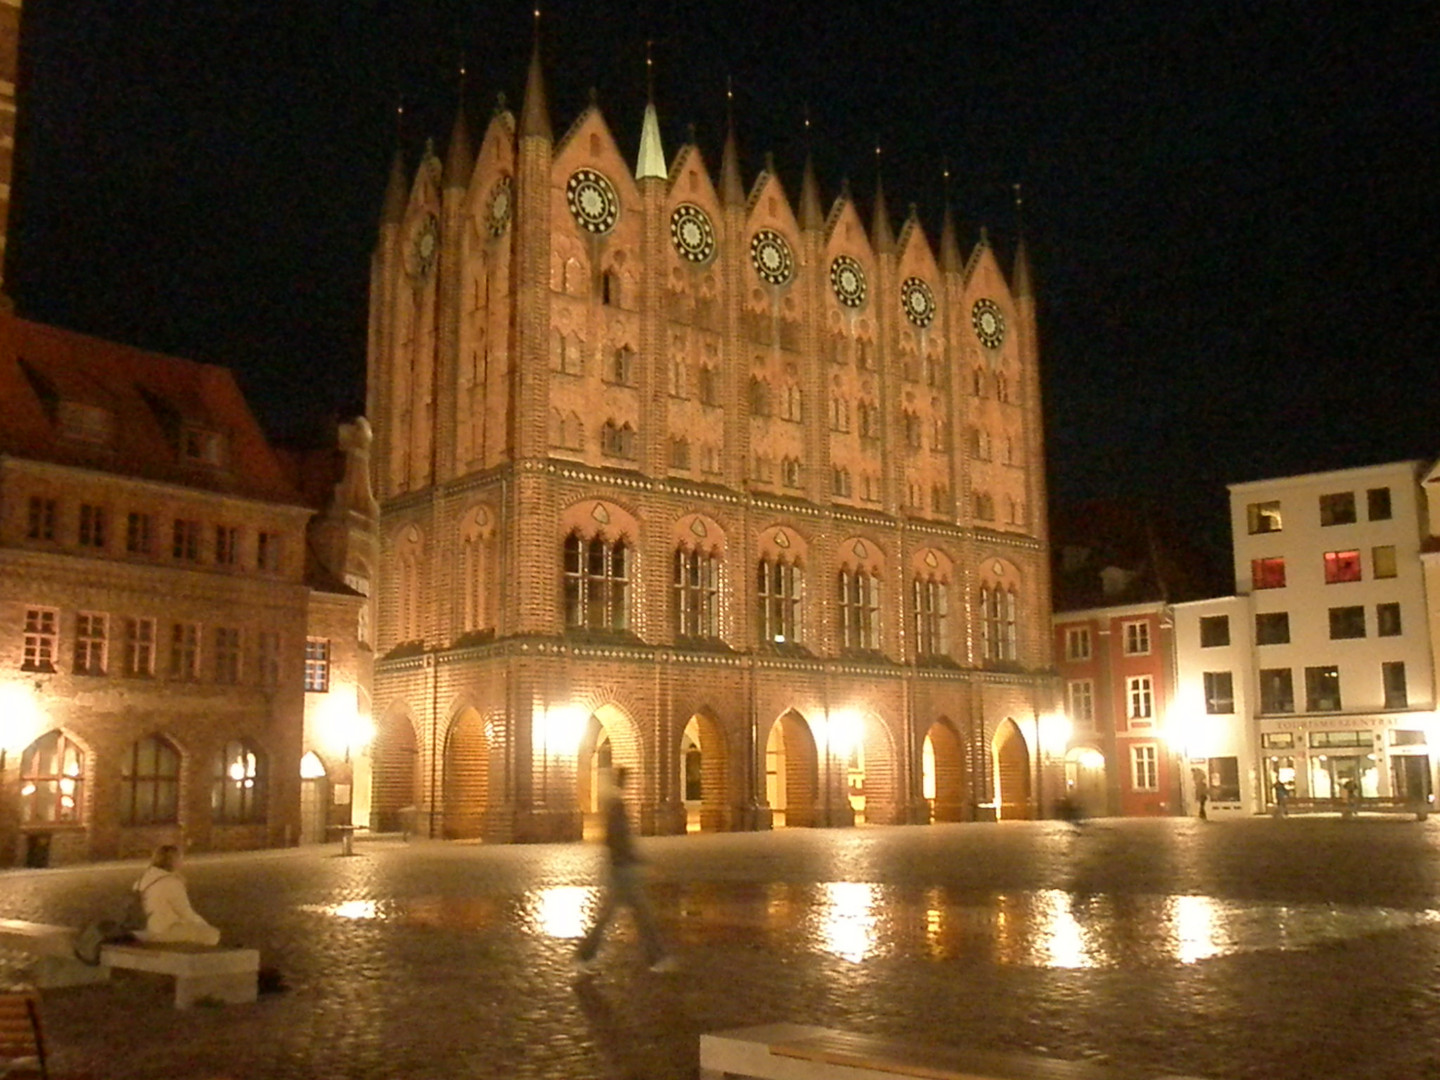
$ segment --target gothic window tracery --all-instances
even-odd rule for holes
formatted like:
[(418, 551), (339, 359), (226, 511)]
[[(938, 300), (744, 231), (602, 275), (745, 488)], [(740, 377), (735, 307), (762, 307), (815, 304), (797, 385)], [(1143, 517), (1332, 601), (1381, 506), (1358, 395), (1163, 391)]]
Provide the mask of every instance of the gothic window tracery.
[(721, 559), (717, 549), (679, 544), (673, 554), (672, 577), (672, 617), (675, 634), (679, 638), (719, 639), (719, 603)]
[(760, 640), (765, 643), (781, 644), (797, 642), (802, 629), (800, 623), (801, 597), (803, 586), (803, 569), (797, 562), (784, 555), (761, 557), (757, 565), (757, 593), (759, 604)]
[(629, 629), (633, 560), (633, 550), (625, 537), (610, 539), (600, 532), (586, 538), (576, 529), (566, 537), (562, 548), (563, 602), (566, 629), (575, 630), (622, 631)]

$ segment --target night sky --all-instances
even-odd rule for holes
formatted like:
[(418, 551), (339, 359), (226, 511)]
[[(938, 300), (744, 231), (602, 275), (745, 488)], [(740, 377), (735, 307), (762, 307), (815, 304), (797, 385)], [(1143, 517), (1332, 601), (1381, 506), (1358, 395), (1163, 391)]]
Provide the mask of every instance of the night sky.
[[(1017, 231), (1012, 184), (1024, 183), (1024, 226), (1039, 294), (1052, 497), (1060, 505), (1098, 496), (1176, 498), (1182, 519), (1224, 537), (1224, 483), (1440, 453), (1440, 344), (1435, 305), (1440, 292), (1440, 42), (1433, 5), (1224, 3), (1080, 3), (739, 4), (545, 4), (541, 35), (557, 136), (584, 106), (591, 88), (632, 162), (644, 100), (646, 40), (654, 41), (655, 93), (668, 157), (693, 125), (712, 172), (717, 172), (729, 77), (748, 184), (770, 151), (794, 200), (808, 137), (827, 204), (848, 177), (868, 217), (877, 147), (895, 226), (913, 201), (935, 243), (945, 194), (943, 167), (967, 247), (984, 224), (1007, 266)], [(461, 94), (477, 139), (500, 91), (518, 108), (533, 27), (526, 5), (460, 2), (310, 2), (26, 0), (9, 284), (21, 315), (235, 369), (260, 418), (277, 437), (294, 438), (362, 405), (368, 268), (389, 163), (398, 139), (412, 167), (427, 136), (443, 147)]]

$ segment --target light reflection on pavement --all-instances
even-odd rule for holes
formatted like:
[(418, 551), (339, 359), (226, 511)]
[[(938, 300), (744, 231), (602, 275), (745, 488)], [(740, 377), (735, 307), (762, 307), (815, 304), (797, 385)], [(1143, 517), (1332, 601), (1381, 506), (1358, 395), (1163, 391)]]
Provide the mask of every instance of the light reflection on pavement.
[[(1057, 969), (1129, 969), (1169, 963), (1188, 964), (1240, 953), (1301, 950), (1364, 936), (1440, 922), (1440, 910), (1413, 911), (1333, 904), (1244, 902), (1199, 895), (1082, 895), (1059, 889), (1002, 892), (979, 904), (974, 897), (952, 898), (940, 886), (918, 891), (867, 882), (775, 883), (700, 882), (654, 889), (656, 912), (671, 934), (687, 945), (745, 944), (780, 952), (825, 953), (857, 964), (871, 958), (913, 955), (938, 960), (968, 959), (1006, 966)], [(580, 938), (600, 893), (593, 886), (555, 885), (530, 891), (517, 898), (440, 896), (300, 905), (303, 912), (349, 920), (372, 920), (458, 931), (509, 930), (563, 940)]]

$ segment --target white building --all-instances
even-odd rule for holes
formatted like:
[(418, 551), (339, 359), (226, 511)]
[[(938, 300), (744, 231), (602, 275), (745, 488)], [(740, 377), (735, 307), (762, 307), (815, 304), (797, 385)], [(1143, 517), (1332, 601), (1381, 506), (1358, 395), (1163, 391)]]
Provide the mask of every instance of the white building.
[(1351, 782), (1361, 796), (1431, 799), (1436, 770), (1429, 746), (1437, 737), (1433, 668), (1421, 550), (1428, 523), (1419, 462), (1406, 462), (1231, 485), (1230, 495), (1237, 596), (1176, 606), (1177, 696), (1187, 754), (1210, 788), (1217, 809), (1262, 810), (1272, 804), (1278, 783), (1297, 798), (1339, 798)]

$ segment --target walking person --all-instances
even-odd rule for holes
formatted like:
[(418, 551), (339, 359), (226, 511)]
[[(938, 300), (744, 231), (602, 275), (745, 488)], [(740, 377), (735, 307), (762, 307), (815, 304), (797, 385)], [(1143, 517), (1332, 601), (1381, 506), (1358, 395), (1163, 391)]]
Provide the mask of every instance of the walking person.
[(620, 907), (629, 907), (641, 937), (646, 959), (652, 971), (670, 971), (676, 968), (676, 962), (663, 947), (644, 888), (642, 865), (636, 851), (623, 795), (629, 772), (625, 767), (616, 767), (604, 801), (605, 842), (608, 853), (608, 876), (594, 920), (577, 949), (576, 962), (584, 973), (592, 973), (603, 934)]

